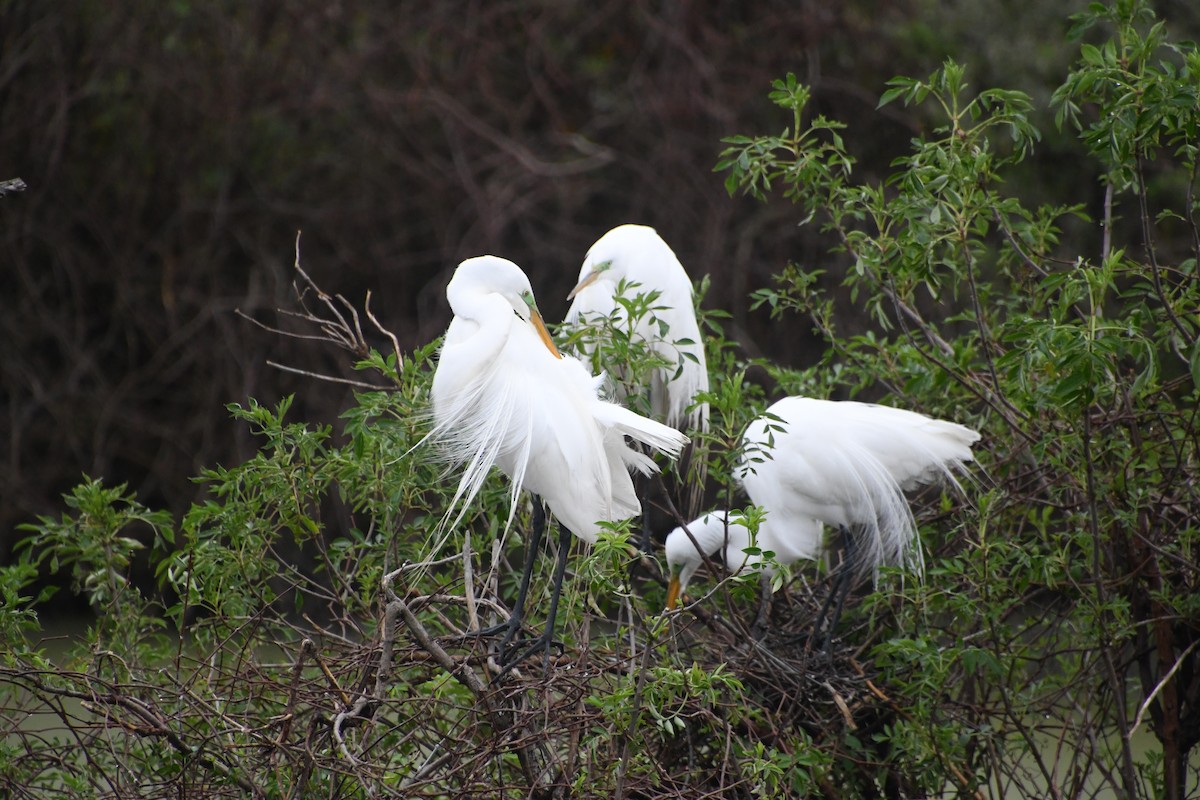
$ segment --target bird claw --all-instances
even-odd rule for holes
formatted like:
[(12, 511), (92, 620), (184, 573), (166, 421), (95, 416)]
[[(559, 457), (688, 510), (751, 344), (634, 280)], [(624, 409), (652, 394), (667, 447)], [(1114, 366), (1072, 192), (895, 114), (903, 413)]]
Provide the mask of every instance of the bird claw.
[(487, 638), (495, 636), (501, 633), (511, 636), (514, 627), (508, 622), (502, 622), (483, 629), (468, 631), (460, 635), (461, 639)]
[(559, 657), (565, 653), (565, 646), (563, 642), (553, 639), (548, 634), (543, 634), (535, 639), (514, 641), (501, 648), (500, 670), (496, 677), (501, 678), (525, 660), (539, 652), (545, 652), (545, 666), (548, 671), (552, 649), (556, 650)]

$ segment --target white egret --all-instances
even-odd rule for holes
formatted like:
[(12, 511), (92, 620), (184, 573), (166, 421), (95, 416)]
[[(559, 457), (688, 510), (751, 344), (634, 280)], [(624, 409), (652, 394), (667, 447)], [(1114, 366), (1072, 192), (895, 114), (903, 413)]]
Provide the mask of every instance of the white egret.
[[(766, 511), (756, 536), (760, 551), (773, 551), (779, 564), (820, 557), (824, 549), (823, 524), (842, 530), (848, 559), (842, 570), (843, 592), (848, 591), (851, 573), (877, 570), (882, 565), (908, 565), (919, 573), (924, 568), (915, 523), (904, 491), (942, 479), (958, 486), (952, 474), (974, 458), (970, 447), (980, 438), (976, 430), (902, 409), (850, 401), (831, 401), (791, 396), (772, 405), (764, 415), (754, 420), (743, 435), (737, 476), (753, 504)], [(679, 527), (667, 537), (666, 554), (671, 573), (667, 607), (672, 607), (705, 556), (717, 553), (724, 546), (723, 561), (735, 572), (747, 563), (748, 529), (730, 521), (726, 536), (726, 512), (714, 512), (687, 526), (696, 543)]]
[(673, 577), (669, 591), (668, 606), (674, 608), (678, 595), (688, 584), (691, 578), (702, 564), (704, 556), (711, 557), (721, 553), (720, 561), (730, 573), (736, 573), (747, 566), (754, 566), (762, 559), (757, 555), (745, 552), (754, 545), (750, 531), (746, 526), (730, 517), (726, 510), (708, 511), (686, 525), (686, 533), (683, 526), (675, 528), (667, 537), (665, 543), (666, 558)]
[[(595, 542), (601, 521), (623, 520), (641, 512), (628, 469), (649, 473), (658, 469), (651, 458), (627, 446), (625, 435), (674, 457), (689, 439), (678, 431), (599, 398), (599, 383), (577, 359), (559, 354), (540, 316), (528, 278), (515, 263), (492, 255), (463, 260), (445, 290), (454, 316), (447, 331), (432, 386), (435, 429), (429, 436), (440, 444), (449, 460), (466, 466), (451, 507), (462, 504), (456, 523), (478, 492), (492, 465), (498, 466), (512, 481), (511, 506), (507, 524), (511, 524), (518, 494), (523, 487), (542, 498), (563, 527), (549, 622), (540, 643), (549, 646), (571, 533), (589, 543)], [(534, 556), (541, 536), (541, 525), (535, 525), (517, 603), (501, 650), (519, 627)]]
[(673, 426), (707, 428), (708, 404), (699, 403), (688, 413), (697, 393), (708, 390), (709, 382), (702, 340), (695, 314), (692, 283), (674, 252), (652, 227), (626, 224), (612, 229), (595, 242), (589, 250), (579, 273), (579, 281), (567, 297), (573, 300), (564, 322), (574, 327), (612, 316), (617, 326), (628, 325), (625, 309), (615, 301), (621, 281), (631, 287), (626, 295), (658, 293), (650, 314), (633, 321), (630, 338), (644, 342), (666, 365), (651, 373), (649, 389), (652, 414)]

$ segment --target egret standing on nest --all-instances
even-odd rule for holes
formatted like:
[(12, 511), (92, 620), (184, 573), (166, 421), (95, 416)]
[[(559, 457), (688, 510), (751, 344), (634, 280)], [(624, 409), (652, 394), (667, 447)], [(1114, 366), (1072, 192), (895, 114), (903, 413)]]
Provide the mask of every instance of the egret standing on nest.
[[(441, 444), (449, 461), (467, 465), (451, 507), (462, 504), (456, 523), (479, 490), (492, 465), (498, 466), (512, 481), (511, 506), (507, 524), (511, 524), (519, 491), (524, 488), (541, 497), (562, 526), (548, 625), (542, 637), (519, 658), (504, 661), (509, 666), (540, 647), (550, 647), (571, 533), (588, 543), (596, 541), (600, 522), (624, 520), (641, 512), (628, 469), (649, 473), (658, 469), (651, 458), (627, 446), (625, 435), (674, 457), (689, 439), (671, 428), (599, 398), (600, 378), (593, 377), (577, 359), (559, 354), (539, 314), (528, 278), (514, 262), (493, 256), (482, 256), (461, 262), (445, 291), (454, 316), (446, 333), (431, 391), (436, 425), (430, 437)], [(533, 562), (542, 534), (542, 525), (535, 525), (515, 608), (509, 622), (501, 653), (520, 627)]]
[(566, 324), (576, 327), (612, 316), (617, 326), (627, 324), (625, 309), (615, 301), (622, 280), (630, 287), (627, 295), (659, 293), (651, 305), (651, 313), (633, 321), (630, 337), (645, 343), (665, 364), (651, 373), (649, 389), (652, 414), (675, 427), (707, 428), (708, 408), (707, 403), (698, 403), (688, 412), (698, 392), (708, 391), (709, 383), (703, 344), (695, 314), (692, 283), (675, 254), (652, 227), (627, 224), (612, 229), (595, 242), (589, 250), (579, 274), (579, 281), (567, 297), (574, 300), (565, 317)]
[[(749, 425), (743, 437), (737, 475), (752, 503), (766, 512), (757, 533), (757, 549), (774, 552), (778, 564), (818, 558), (824, 550), (823, 523), (840, 529), (847, 555), (830, 600), (837, 598), (830, 631), (855, 575), (876, 571), (882, 565), (907, 565), (919, 574), (924, 568), (916, 526), (904, 491), (941, 479), (958, 486), (953, 474), (973, 459), (971, 447), (981, 436), (965, 426), (900, 409), (864, 403), (791, 397), (779, 401)], [(688, 525), (695, 545), (681, 527), (673, 531), (667, 538), (666, 553), (671, 574), (667, 604), (671, 608), (705, 557), (725, 548), (721, 558), (729, 569), (737, 571), (751, 558), (742, 552), (749, 544), (749, 530), (729, 521), (725, 512), (713, 512)]]

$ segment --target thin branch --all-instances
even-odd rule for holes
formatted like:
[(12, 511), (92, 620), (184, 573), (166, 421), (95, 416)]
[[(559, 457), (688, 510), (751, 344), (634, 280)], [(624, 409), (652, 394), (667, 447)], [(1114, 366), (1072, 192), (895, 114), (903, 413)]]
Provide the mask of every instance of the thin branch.
[(1167, 673), (1157, 684), (1140, 706), (1133, 723), (1125, 737), (1126, 742), (1130, 741), (1132, 737), (1142, 722), (1145, 712), (1182, 665), (1185, 660), (1200, 643), (1200, 638), (1186, 648)]
[(1195, 187), (1200, 167), (1200, 158), (1192, 161), (1192, 167), (1187, 186), (1185, 197), (1185, 205), (1187, 218), (1192, 241), (1193, 255), (1200, 263), (1200, 226), (1198, 226), (1194, 210), (1195, 206)]
[(288, 366), (268, 359), (265, 363), (279, 370), (303, 376), (334, 383), (338, 383), (371, 390), (380, 390), (386, 388), (382, 386), (352, 379), (344, 378), (323, 374)]
[(1183, 341), (1190, 344), (1194, 341), (1191, 333), (1177, 317), (1161, 280), (1160, 268), (1157, 259), (1144, 175), (1144, 165), (1140, 151), (1137, 160), (1137, 173), (1139, 208), (1145, 248), (1150, 263), (1152, 283), (1165, 312), (1172, 325), (1181, 336)]
[(364, 303), (364, 311), (367, 317), (381, 334), (386, 336), (390, 339), (397, 360), (396, 365), (398, 371), (403, 365), (404, 361), (402, 352), (397, 338), (394, 333), (384, 327), (378, 320), (370, 309), (371, 291), (367, 290), (366, 297)]
[(478, 136), (506, 152), (532, 175), (549, 178), (560, 178), (599, 169), (614, 161), (616, 156), (610, 149), (598, 146), (579, 137), (570, 140), (576, 145), (576, 149), (586, 153), (582, 158), (559, 162), (549, 162), (542, 159), (515, 139), (505, 135), (485, 122), (478, 114), (473, 113), (449, 95), (437, 89), (429, 89), (425, 95), (434, 105), (446, 111), (457, 122)]
[(1113, 184), (1110, 180), (1106, 186), (1104, 202), (1104, 208), (1102, 246), (1101, 257), (1102, 262), (1107, 261), (1108, 257), (1111, 252), (1112, 230), (1112, 216), (1114, 192)]

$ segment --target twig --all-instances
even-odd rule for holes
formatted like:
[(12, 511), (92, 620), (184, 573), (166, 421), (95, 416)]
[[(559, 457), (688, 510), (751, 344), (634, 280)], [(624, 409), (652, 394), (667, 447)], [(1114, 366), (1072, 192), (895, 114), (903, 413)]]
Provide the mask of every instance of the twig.
[(848, 706), (845, 700), (829, 681), (823, 681), (822, 684), (830, 694), (836, 706), (843, 717), (848, 729), (852, 731), (858, 730), (858, 726), (855, 722)]
[(388, 612), (398, 611), (419, 645), (429, 653), (439, 665), (475, 694), (479, 698), (484, 698), (487, 689), (475, 671), (467, 667), (465, 663), (455, 661), (427, 631), (403, 600), (397, 598), (388, 604)]
[(621, 735), (621, 744), (619, 750), (617, 780), (614, 796), (615, 800), (621, 800), (625, 797), (629, 752), (630, 739), (637, 732), (640, 722), (643, 693), (649, 669), (649, 657), (652, 650), (651, 643), (647, 642), (642, 649), (641, 660), (635, 686), (629, 727)]
[(337, 680), (321, 657), (319, 652), (312, 648), (312, 654), (322, 672), (340, 698), (345, 706), (350, 706), (352, 702), (348, 695), (342, 690)]
[(301, 643), (300, 649), (293, 667), (291, 683), (288, 694), (288, 699), (285, 707), (283, 723), (276, 741), (277, 747), (282, 747), (290, 732), (291, 723), (294, 717), (294, 710), (301, 676), (306, 655), (315, 648), (311, 639), (305, 638)]
[(384, 327), (377, 319), (370, 308), (371, 292), (367, 289), (364, 305), (364, 311), (367, 317), (381, 334), (387, 336), (391, 341), (397, 360), (396, 365), (397, 371), (402, 368), (404, 361), (401, 349), (397, 338), (394, 333)]
[(1102, 224), (1103, 228), (1101, 258), (1102, 262), (1107, 261), (1108, 257), (1111, 252), (1112, 224), (1112, 213), (1114, 192), (1113, 183), (1109, 181), (1106, 187), (1104, 201), (1104, 215)]
[(1135, 717), (1134, 722), (1125, 737), (1127, 743), (1141, 724), (1145, 713), (1150, 705), (1160, 693), (1193, 650), (1200, 644), (1200, 640), (1196, 640), (1185, 649), (1168, 672), (1157, 684), (1153, 690), (1142, 703)]
[(462, 555), (456, 552), (456, 554), (440, 559), (417, 562), (406, 562), (394, 570), (383, 575), (381, 580), (384, 591), (393, 599), (398, 599), (392, 586), (396, 578), (408, 572), (435, 566), (440, 566), (456, 562)]
[(1147, 191), (1145, 183), (1143, 158), (1139, 151), (1137, 159), (1138, 200), (1146, 254), (1149, 262), (1152, 284), (1169, 321), (1181, 336), (1183, 341), (1190, 343), (1194, 341), (1191, 331), (1178, 319), (1161, 279), (1161, 269), (1158, 263), (1154, 242), (1152, 224), (1148, 208)]
[(480, 626), (477, 613), (473, 582), (473, 572), (471, 538), (469, 529), (465, 534), (462, 553), (464, 573), (464, 597), (466, 605), (468, 620), (467, 630), (479, 630)]
[(379, 390), (384, 388), (375, 384), (369, 384), (365, 381), (346, 378), (338, 378), (334, 375), (328, 375), (288, 366), (282, 363), (268, 359), (265, 366), (274, 367), (282, 371), (304, 376), (306, 378), (315, 378), (319, 380), (327, 380), (332, 384), (345, 384), (349, 386), (357, 386), (361, 389)]
[(283, 371), (334, 383), (339, 383), (371, 390), (379, 390), (385, 387), (351, 379), (342, 378), (323, 374), (284, 365), (270, 360), (265, 360), (268, 365)]

